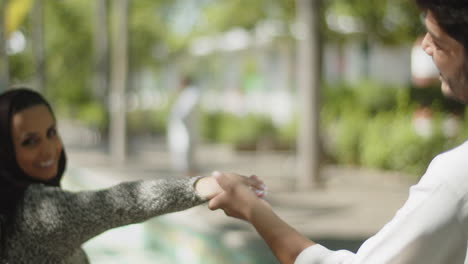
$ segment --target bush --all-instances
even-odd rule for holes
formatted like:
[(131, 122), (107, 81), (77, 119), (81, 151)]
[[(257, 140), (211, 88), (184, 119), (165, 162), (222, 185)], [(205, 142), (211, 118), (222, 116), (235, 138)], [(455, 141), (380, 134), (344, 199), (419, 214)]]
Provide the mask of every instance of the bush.
[(243, 148), (255, 149), (257, 144), (261, 142), (271, 142), (275, 141), (277, 136), (276, 129), (270, 118), (262, 115), (250, 114), (243, 116), (237, 116), (233, 114), (217, 112), (219, 113), (203, 113), (201, 134), (204, 139), (210, 142), (216, 142), (232, 144), (242, 149)]
[(127, 124), (128, 130), (131, 135), (140, 135), (144, 134), (153, 135), (164, 135), (166, 131), (167, 113), (167, 109), (153, 109), (149, 110), (135, 110), (131, 112), (127, 113)]
[(344, 112), (335, 122), (330, 124), (331, 126), (329, 136), (335, 137), (330, 139), (332, 147), (334, 145), (334, 155), (336, 162), (344, 164), (359, 164), (359, 145), (363, 139), (362, 135), (364, 132), (366, 122), (368, 118), (367, 114), (359, 108), (354, 108), (347, 112)]
[(106, 111), (103, 105), (95, 102), (90, 102), (79, 107), (77, 113), (77, 118), (81, 121), (87, 126), (97, 129), (100, 131), (104, 130), (107, 123), (107, 118)]
[(397, 170), (419, 175), (423, 172), (431, 160), (441, 149), (440, 143), (442, 138), (440, 132), (428, 138), (424, 138), (416, 134), (412, 127), (411, 115), (398, 114), (396, 115), (392, 112), (382, 112), (369, 121), (366, 127), (360, 147), (360, 164), (364, 166), (390, 170)]
[(381, 85), (373, 87), (371, 82), (362, 82), (359, 88), (343, 85), (335, 87), (327, 87), (325, 91), (321, 115), (322, 130), (327, 138), (325, 146), (326, 155), (339, 164), (350, 164), (381, 169), (403, 171), (420, 177), (430, 162), (437, 154), (453, 147), (464, 141), (464, 136), (468, 130), (468, 123), (464, 124), (460, 133), (455, 138), (450, 138), (442, 133), (442, 121), (447, 114), (442, 111), (446, 110), (438, 105), (431, 106), (433, 114), (432, 123), (435, 129), (429, 138), (420, 136), (414, 131), (412, 121), (415, 105), (411, 100), (410, 88), (395, 88), (385, 87)]
[(276, 130), (277, 134), (276, 136), (278, 147), (282, 149), (293, 149), (296, 147), (298, 128), (298, 121), (297, 117), (291, 119), (288, 123), (283, 126), (277, 127)]
[[(371, 82), (361, 82), (354, 86), (343, 84), (325, 87), (323, 95), (320, 117), (321, 130), (323, 139), (322, 143), (327, 161), (342, 164), (370, 167), (380, 169), (406, 172), (417, 176), (421, 176), (432, 159), (439, 153), (454, 147), (465, 140), (464, 135), (468, 135), (468, 121), (463, 124), (460, 132), (454, 137), (449, 137), (443, 134), (441, 127), (442, 121), (447, 115), (447, 109), (438, 104), (430, 106), (433, 114), (432, 121), (435, 129), (429, 137), (423, 137), (417, 134), (413, 128), (413, 116), (417, 103), (413, 102), (410, 87), (389, 87)], [(294, 148), (296, 140), (298, 119), (294, 118), (290, 123), (282, 127), (275, 127), (270, 118), (253, 114), (240, 117), (232, 114), (220, 112), (216, 113), (204, 113), (201, 126), (203, 138), (211, 142), (221, 142), (235, 145), (239, 149), (256, 149), (260, 142), (267, 143), (273, 148), (280, 146), (285, 146), (289, 149)]]

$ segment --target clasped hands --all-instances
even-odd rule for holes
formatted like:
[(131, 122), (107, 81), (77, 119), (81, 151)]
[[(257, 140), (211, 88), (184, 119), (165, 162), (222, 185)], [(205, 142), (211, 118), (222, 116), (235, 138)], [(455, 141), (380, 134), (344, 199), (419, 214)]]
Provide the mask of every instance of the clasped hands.
[(199, 194), (209, 200), (208, 207), (212, 210), (222, 209), (226, 215), (248, 221), (251, 219), (253, 212), (259, 207), (269, 206), (263, 199), (259, 199), (266, 195), (267, 188), (261, 180), (257, 176), (253, 175), (249, 177), (244, 176), (233, 173), (212, 172), (214, 173), (210, 176), (202, 178), (196, 183), (196, 189)]

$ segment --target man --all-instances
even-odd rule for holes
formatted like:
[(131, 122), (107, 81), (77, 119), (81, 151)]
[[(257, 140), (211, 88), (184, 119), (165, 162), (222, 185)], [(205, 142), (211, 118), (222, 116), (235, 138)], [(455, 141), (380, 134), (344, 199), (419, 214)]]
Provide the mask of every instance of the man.
[[(439, 155), (431, 162), (426, 172), (418, 183), (410, 189), (410, 195), (407, 201), (391, 221), (384, 226), (378, 233), (366, 241), (356, 253), (344, 250), (332, 251), (307, 239), (279, 218), (265, 201), (259, 199), (239, 180), (239, 176), (234, 174), (218, 174), (217, 181), (225, 191), (209, 202), (210, 209), (223, 209), (227, 215), (243, 219), (251, 223), (269, 246), (279, 261), (283, 264), (293, 263), (298, 264), (329, 264), (342, 263), (365, 264), (397, 263), (402, 264), (465, 264), (468, 234), (468, 142), (454, 149)], [(468, 2), (464, 0), (415, 0), (425, 13), (425, 23), (428, 31), (422, 43), (424, 51), (432, 57), (440, 73), (441, 87), (444, 92), (463, 102), (468, 104), (468, 63), (467, 59), (468, 41)]]

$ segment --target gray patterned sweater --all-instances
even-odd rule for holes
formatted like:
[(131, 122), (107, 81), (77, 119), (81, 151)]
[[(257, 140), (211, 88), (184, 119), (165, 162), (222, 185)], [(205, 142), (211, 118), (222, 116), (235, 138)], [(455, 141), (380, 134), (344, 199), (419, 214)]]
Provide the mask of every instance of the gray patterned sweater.
[(23, 208), (16, 218), (16, 227), (7, 239), (6, 256), (1, 262), (11, 264), (29, 263), (40, 264), (44, 263), (53, 264), (89, 263), (88, 258), (80, 246), (86, 241), (112, 228), (140, 222), (156, 216), (172, 212), (184, 210), (203, 203), (204, 199), (197, 195), (193, 185), (198, 178), (172, 180), (168, 179), (162, 180), (127, 182), (106, 189), (95, 191), (71, 192), (55, 187), (50, 187), (39, 184), (30, 185), (25, 194)]

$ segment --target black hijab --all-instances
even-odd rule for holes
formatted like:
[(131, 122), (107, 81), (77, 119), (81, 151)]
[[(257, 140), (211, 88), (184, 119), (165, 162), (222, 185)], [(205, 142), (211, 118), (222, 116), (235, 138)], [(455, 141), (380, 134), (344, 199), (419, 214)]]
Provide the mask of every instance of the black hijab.
[[(44, 105), (48, 108), (55, 119), (51, 106), (40, 94), (32, 90), (24, 88), (10, 90), (0, 94), (0, 216), (5, 220), (12, 219), (17, 209), (21, 204), (22, 199), (24, 192), (30, 184), (36, 183), (40, 183), (51, 186), (60, 186), (60, 182), (66, 165), (66, 156), (63, 148), (60, 156), (57, 174), (52, 180), (46, 181), (42, 181), (36, 180), (30, 177), (21, 170), (16, 160), (14, 146), (11, 133), (12, 129), (11, 126), (13, 115), (27, 108), (38, 105)], [(5, 222), (3, 221), (2, 226), (5, 232)], [(5, 233), (0, 231), (2, 238)]]

